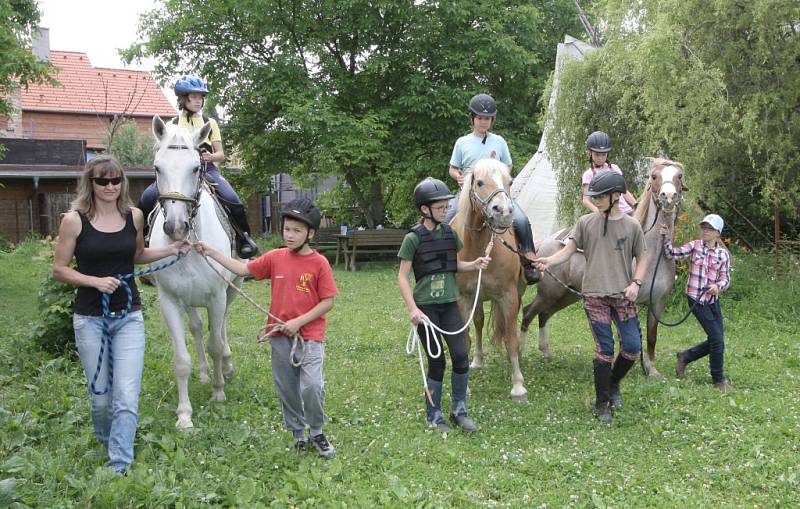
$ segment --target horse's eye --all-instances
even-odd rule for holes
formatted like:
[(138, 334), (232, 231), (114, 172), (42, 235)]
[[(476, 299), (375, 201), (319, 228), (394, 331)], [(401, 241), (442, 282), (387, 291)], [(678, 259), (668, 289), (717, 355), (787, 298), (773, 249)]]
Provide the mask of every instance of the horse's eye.
[(650, 176), (652, 177), (651, 178), (654, 180), (658, 179), (656, 178), (658, 177), (654, 174)]
[(482, 180), (477, 180), (477, 182), (476, 183), (478, 187), (482, 187), (484, 185), (484, 181)]
[(158, 166), (159, 165), (154, 165), (154, 170), (156, 173), (160, 173), (161, 170), (160, 169)]
[(197, 173), (201, 168), (201, 166), (200, 165), (196, 166), (193, 170), (193, 173)]

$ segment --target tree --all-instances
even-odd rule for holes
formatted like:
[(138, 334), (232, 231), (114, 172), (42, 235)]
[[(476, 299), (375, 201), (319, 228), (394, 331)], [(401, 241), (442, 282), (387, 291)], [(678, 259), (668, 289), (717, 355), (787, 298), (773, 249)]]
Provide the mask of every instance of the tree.
[(51, 68), (48, 63), (38, 61), (31, 49), (32, 35), (38, 31), (38, 25), (40, 17), (35, 0), (0, 0), (0, 116), (9, 116), (13, 109), (8, 97), (20, 87), (26, 88), (30, 84), (47, 82), (54, 85), (58, 83), (49, 76)]
[(149, 167), (153, 165), (154, 154), (153, 149), (153, 137), (148, 133), (141, 132), (137, 123), (131, 120), (125, 120), (118, 123), (113, 133), (110, 131), (105, 134), (104, 141), (108, 152), (116, 157), (124, 167)]
[(734, 203), (764, 226), (769, 225), (776, 192), (780, 190), (783, 214), (795, 219), (799, 216), (795, 197), (800, 190), (800, 161), (797, 141), (800, 137), (800, 4), (791, 0), (719, 0), (711, 3), (700, 0), (644, 0), (638, 3), (639, 10), (631, 10), (631, 3), (625, 0), (608, 0), (597, 13), (604, 20), (606, 44), (580, 62), (569, 63), (563, 70), (552, 133), (548, 146), (560, 175), (562, 216), (573, 217), (579, 197), (579, 173), (587, 164), (583, 147), (586, 136), (595, 129), (608, 130), (615, 142), (614, 158), (624, 168), (633, 168), (645, 156), (665, 155), (685, 163), (690, 186), (715, 208), (727, 209), (726, 203)]
[(306, 183), (331, 175), (339, 177), (340, 190), (352, 198), (362, 211), (368, 227), (385, 222), (387, 211), (391, 222), (402, 223), (412, 214), (409, 197), (416, 182), (427, 174), (444, 178), (454, 139), (470, 130), (465, 106), (473, 94), (486, 91), (497, 97), (501, 114), (496, 129), (506, 137), (518, 164), (534, 151), (539, 129), (534, 120), (540, 96), (554, 59), (556, 44), (566, 31), (579, 32), (580, 25), (570, 0), (552, 0), (535, 7), (530, 1), (470, 0), (455, 2), (367, 0), (229, 0), (210, 3), (195, 0), (167, 4), (141, 18), (140, 43), (128, 50), (127, 57), (154, 56), (161, 60), (155, 72), (163, 77), (188, 68), (201, 74), (211, 81), (213, 95), (231, 116), (224, 133), (246, 164), (245, 176), (263, 185), (268, 175), (285, 172)]

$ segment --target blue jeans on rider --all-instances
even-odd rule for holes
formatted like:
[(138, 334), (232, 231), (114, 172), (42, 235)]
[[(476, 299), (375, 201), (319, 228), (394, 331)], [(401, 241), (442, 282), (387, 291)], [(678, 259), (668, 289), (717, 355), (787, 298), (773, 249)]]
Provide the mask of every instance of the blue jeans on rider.
[[(73, 315), (73, 325), (77, 349), (85, 372), (91, 404), (91, 414), (95, 437), (108, 448), (108, 465), (118, 472), (124, 472), (132, 463), (134, 456), (134, 441), (138, 419), (138, 406), (145, 350), (145, 332), (142, 311), (135, 311), (122, 318), (111, 319), (110, 330), (113, 359), (113, 384), (106, 394), (96, 395), (91, 392), (90, 385), (96, 371), (102, 336), (103, 318), (98, 316)], [(104, 352), (101, 368), (95, 387), (98, 392), (108, 385), (108, 348)]]
[(614, 339), (611, 323), (615, 323), (621, 342), (621, 350), (620, 355), (629, 360), (635, 360), (639, 358), (641, 350), (641, 338), (637, 313), (635, 304), (624, 298), (608, 297), (586, 297), (584, 301), (584, 308), (588, 318), (595, 343), (595, 359), (613, 363), (614, 357)]
[(724, 367), (724, 333), (723, 320), (719, 298), (712, 303), (696, 304), (692, 298), (688, 298), (689, 305), (694, 315), (703, 328), (707, 336), (707, 340), (682, 353), (683, 360), (688, 363), (709, 355), (710, 371), (713, 383), (720, 383), (725, 382)]
[[(529, 219), (522, 208), (516, 202), (512, 200), (513, 206), (512, 218), (513, 228), (518, 244), (519, 253), (535, 252), (535, 248), (531, 225)], [(457, 202), (460, 195), (460, 190), (449, 202), (449, 208), (444, 222), (449, 224), (451, 220), (455, 217), (457, 209)]]
[[(226, 205), (242, 206), (241, 200), (226, 179), (220, 174), (216, 165), (208, 163), (205, 175), (205, 180), (215, 185), (215, 188), (217, 193)], [(139, 199), (138, 206), (147, 218), (149, 214), (155, 207), (158, 200), (159, 191), (154, 181), (144, 191)]]

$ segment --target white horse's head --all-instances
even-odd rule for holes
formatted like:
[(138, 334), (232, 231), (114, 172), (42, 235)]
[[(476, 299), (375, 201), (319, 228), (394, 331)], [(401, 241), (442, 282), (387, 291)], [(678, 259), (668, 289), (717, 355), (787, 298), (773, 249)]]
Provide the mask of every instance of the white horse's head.
[(512, 223), (513, 204), (509, 194), (511, 179), (507, 165), (495, 159), (484, 159), (477, 162), (473, 168), (464, 179), (462, 197), (465, 206), (473, 205), (480, 210), (487, 224), (493, 229), (501, 229), (510, 227)]
[(154, 163), (157, 185), (160, 193), (159, 202), (164, 212), (164, 233), (173, 240), (183, 240), (188, 234), (191, 221), (198, 205), (202, 173), (199, 145), (208, 135), (211, 129), (210, 123), (206, 123), (203, 127), (192, 134), (176, 125), (164, 123), (157, 114), (153, 119), (152, 125), (153, 133), (157, 141)]
[(655, 159), (651, 168), (649, 185), (650, 191), (662, 209), (666, 212), (673, 212), (675, 208), (683, 199), (683, 192), (689, 190), (684, 181), (684, 169), (682, 164), (675, 161), (664, 159)]

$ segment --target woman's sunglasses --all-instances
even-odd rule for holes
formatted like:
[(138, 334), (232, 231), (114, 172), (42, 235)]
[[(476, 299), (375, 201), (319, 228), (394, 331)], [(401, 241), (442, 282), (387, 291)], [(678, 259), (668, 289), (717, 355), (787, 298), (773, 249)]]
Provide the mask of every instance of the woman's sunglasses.
[(110, 177), (112, 178), (104, 177), (94, 177), (90, 179), (99, 186), (104, 187), (110, 183), (115, 186), (120, 184), (122, 180), (122, 177)]

